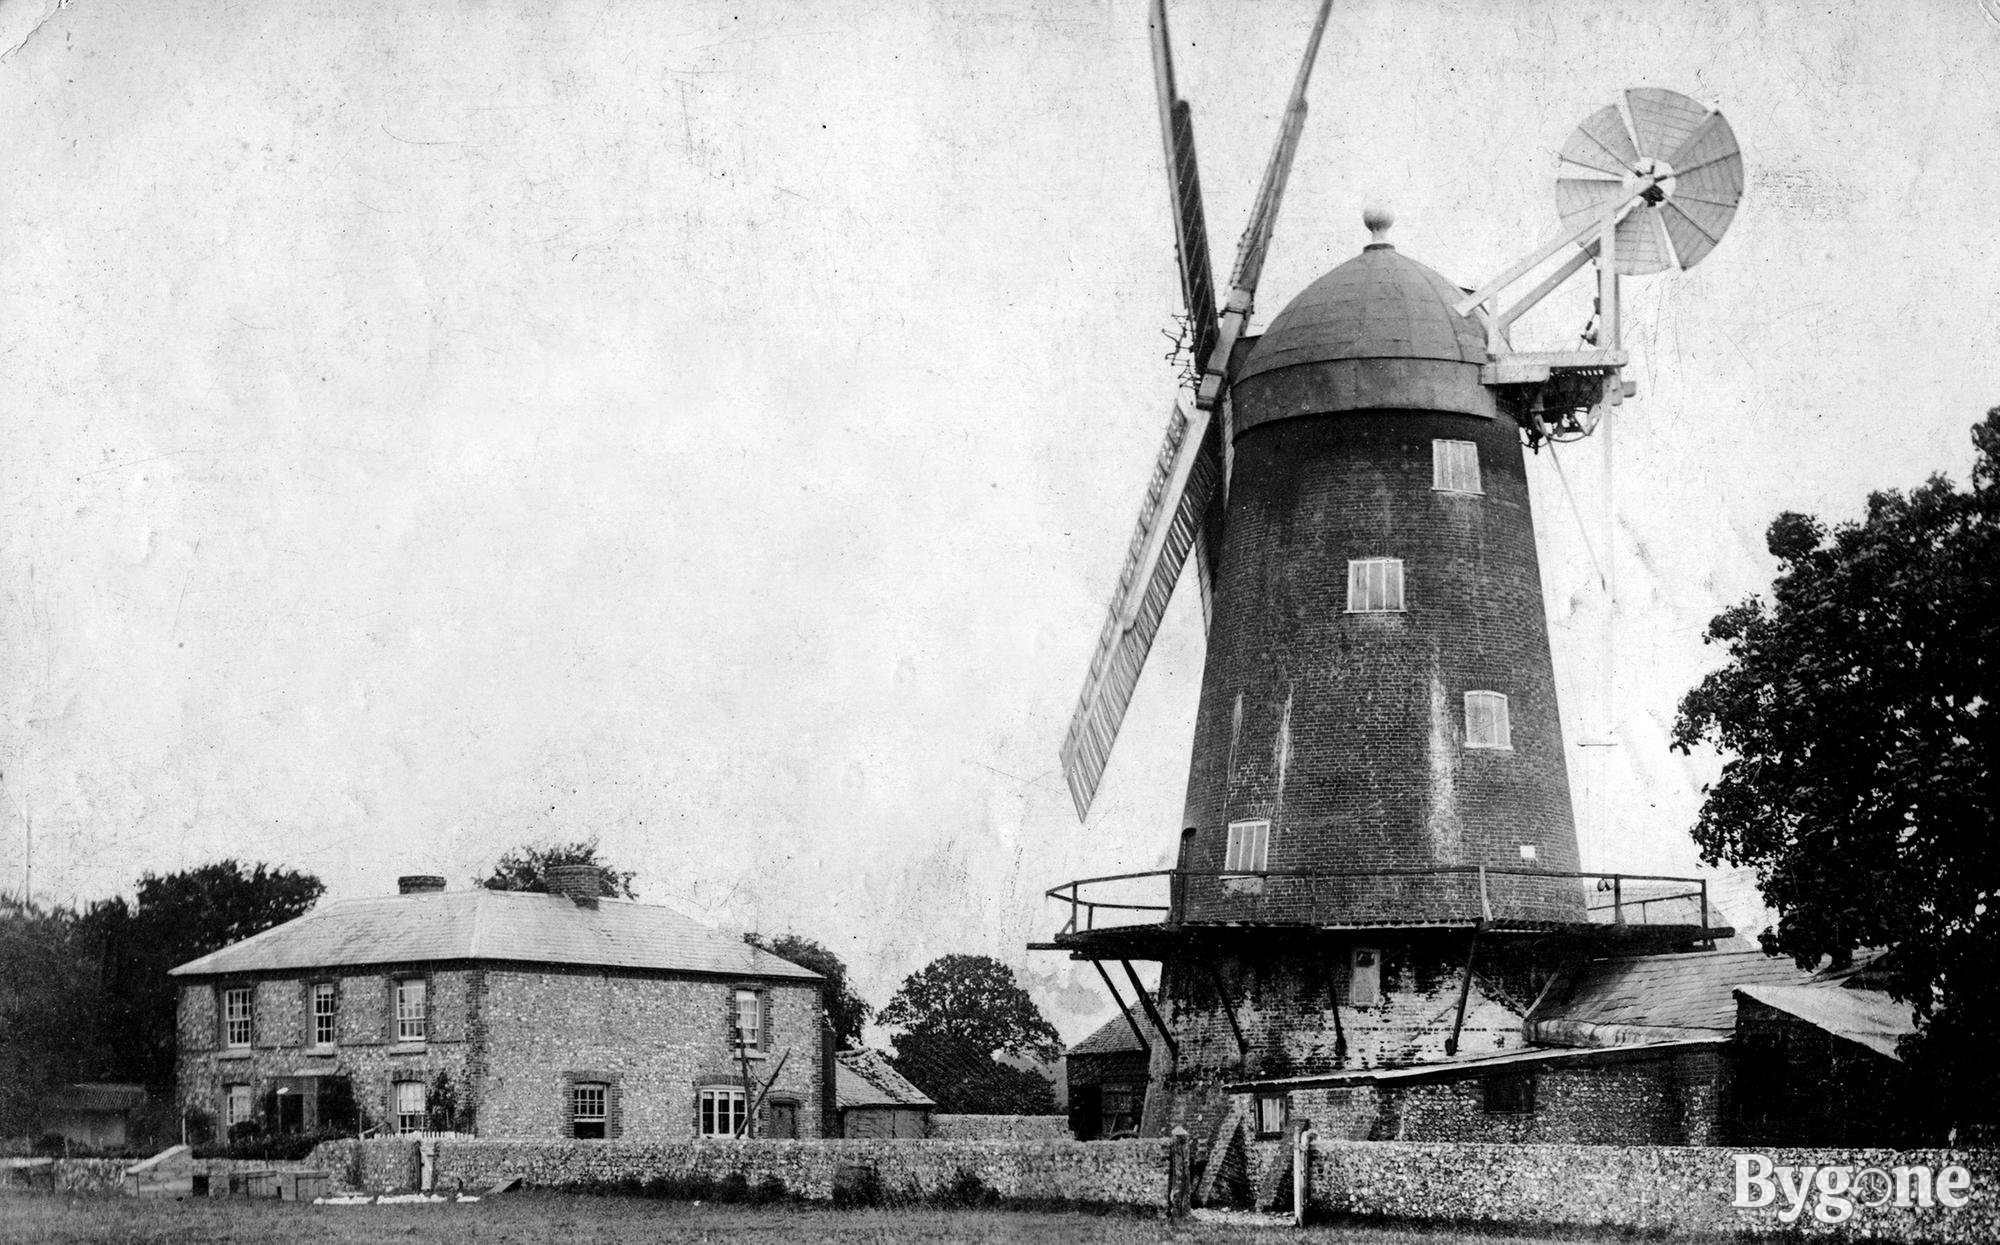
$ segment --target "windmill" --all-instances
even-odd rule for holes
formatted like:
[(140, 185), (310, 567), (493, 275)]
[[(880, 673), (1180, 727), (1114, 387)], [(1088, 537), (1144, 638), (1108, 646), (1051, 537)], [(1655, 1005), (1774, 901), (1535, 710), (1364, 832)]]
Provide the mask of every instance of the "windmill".
[[(1524, 1010), (1565, 959), (1611, 946), (1642, 952), (1714, 945), (1703, 882), (1580, 873), (1523, 449), (1589, 435), (1628, 394), (1619, 312), (1622, 278), (1700, 262), (1722, 237), (1742, 192), (1742, 160), (1722, 115), (1671, 91), (1635, 90), (1586, 119), (1561, 150), (1557, 233), (1485, 284), (1466, 290), (1395, 250), (1388, 211), (1365, 212), (1370, 243), (1294, 297), (1256, 338), (1245, 331), (1306, 109), (1305, 92), (1331, 6), (1322, 2), (1219, 312), (1208, 262), (1189, 104), (1177, 94), (1163, 0), (1151, 5), (1154, 58), (1192, 363), (1193, 409), (1177, 401), (1061, 756), (1079, 817), (1087, 814), (1167, 601), (1193, 552), (1208, 641), (1175, 869), (1070, 882), (1048, 893), (1069, 906), (1069, 924), (1045, 945), (1094, 963), (1151, 1062), (1145, 1132), (1185, 1125), (1212, 1146), (1250, 1110), (1245, 1088), (1272, 1074), (1478, 1057), (1518, 1040)], [(1597, 307), (1578, 344), (1562, 350), (1516, 350), (1514, 322), (1587, 266), (1595, 268)], [(1141, 1027), (1104, 966), (1119, 962), (1149, 1025)], [(1133, 960), (1161, 962), (1158, 991), (1142, 988)], [(1133, 900), (1165, 878), (1165, 905)]]

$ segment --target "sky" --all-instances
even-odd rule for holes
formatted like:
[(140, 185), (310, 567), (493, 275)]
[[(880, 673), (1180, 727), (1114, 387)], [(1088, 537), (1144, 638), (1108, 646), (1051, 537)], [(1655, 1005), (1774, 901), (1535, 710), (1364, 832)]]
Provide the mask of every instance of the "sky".
[[(641, 892), (725, 925), (815, 937), (843, 956), (876, 1005), (932, 956), (965, 950), (1007, 960), (1072, 1040), (1111, 1012), (1088, 967), (1023, 949), (1062, 922), (1043, 890), (1072, 877), (1167, 866), (1180, 815), (1203, 643), (1193, 584), (1176, 595), (1088, 825), (1078, 825), (1055, 760), (1175, 392), (1167, 354), (1178, 300), (1143, 0), (865, 3), (215, 3), (0, 0), (0, 680), (0, 885), (47, 902), (82, 903), (224, 855), (310, 870), (338, 897), (388, 893), (406, 872), (469, 880), (522, 841), (595, 837)], [(1868, 492), (1968, 470), (1970, 426), (2000, 399), (1997, 135), (2000, 19), (1994, 0), (1735, 5), (1338, 0), (1252, 328), (1365, 242), (1361, 206), (1391, 204), (1401, 251), (1472, 285), (1553, 231), (1555, 153), (1574, 126), (1630, 86), (1669, 87), (1724, 111), (1745, 150), (1747, 194), (1723, 244), (1694, 270), (1627, 282), (1627, 338), (1639, 391), (1592, 440), (1529, 462), (1585, 868), (1693, 872), (1689, 829), (1717, 759), (1667, 749), (1676, 701), (1719, 657), (1700, 637), (1709, 617), (1771, 581), (1761, 533), (1780, 510), (1852, 518)], [(1216, 263), (1232, 255), (1313, 12), (1310, 0), (1179, 0), (1171, 6), (1181, 91), (1192, 102)], [(1741, 877), (1716, 880), (1738, 920), (1756, 901)]]

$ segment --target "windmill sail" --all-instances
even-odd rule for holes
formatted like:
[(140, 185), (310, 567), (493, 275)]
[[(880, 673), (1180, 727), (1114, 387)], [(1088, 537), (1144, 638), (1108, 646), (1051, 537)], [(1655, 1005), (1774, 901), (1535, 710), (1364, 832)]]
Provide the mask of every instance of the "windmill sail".
[(1154, 0), (1151, 22), (1156, 82), (1160, 108), (1181, 282), (1197, 375), (1206, 365), (1216, 342), (1218, 328), (1214, 282), (1195, 149), (1190, 105), (1178, 96), (1174, 79), (1164, 0)]
[(1092, 658), (1084, 687), (1060, 752), (1064, 773), (1080, 818), (1087, 814), (1146, 659), (1178, 577), (1206, 519), (1221, 473), (1219, 439), (1209, 417), (1198, 411), (1193, 419), (1176, 403), (1108, 614)]

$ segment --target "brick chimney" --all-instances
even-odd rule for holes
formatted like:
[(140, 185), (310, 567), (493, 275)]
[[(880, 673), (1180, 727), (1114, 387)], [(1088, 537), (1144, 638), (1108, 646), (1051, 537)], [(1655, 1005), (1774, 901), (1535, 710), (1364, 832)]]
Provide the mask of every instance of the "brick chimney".
[(550, 893), (565, 896), (580, 906), (594, 906), (603, 893), (603, 869), (594, 865), (558, 865), (547, 868), (546, 883)]
[(399, 894), (404, 895), (425, 894), (443, 892), (446, 888), (446, 880), (443, 876), (429, 875), (405, 875), (398, 878)]

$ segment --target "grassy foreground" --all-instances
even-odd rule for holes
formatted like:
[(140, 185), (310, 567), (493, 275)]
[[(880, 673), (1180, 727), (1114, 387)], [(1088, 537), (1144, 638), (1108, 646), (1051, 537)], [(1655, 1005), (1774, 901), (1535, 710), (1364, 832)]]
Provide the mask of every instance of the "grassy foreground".
[(562, 1242), (684, 1241), (749, 1241), (809, 1245), (825, 1241), (1083, 1242), (1119, 1245), (1166, 1242), (1312, 1242), (1336, 1245), (1467, 1245), (1487, 1241), (1534, 1245), (1528, 1238), (1356, 1227), (1296, 1229), (1201, 1223), (1173, 1223), (1135, 1216), (1011, 1211), (845, 1210), (799, 1205), (755, 1206), (671, 1202), (636, 1198), (523, 1192), (466, 1204), (318, 1206), (249, 1199), (172, 1201), (18, 1195), (0, 1197), (0, 1243), (86, 1242), (131, 1245), (221, 1243), (288, 1245), (375, 1245), (406, 1240), (436, 1245)]

